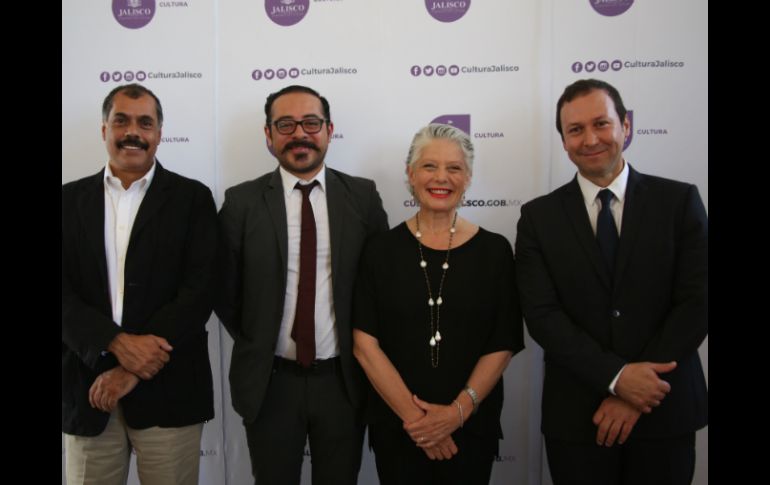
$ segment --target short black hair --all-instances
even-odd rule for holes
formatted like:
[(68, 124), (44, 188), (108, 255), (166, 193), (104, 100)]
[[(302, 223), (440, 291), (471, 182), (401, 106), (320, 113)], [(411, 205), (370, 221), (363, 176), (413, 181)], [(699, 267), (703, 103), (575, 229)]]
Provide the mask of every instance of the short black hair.
[(311, 88), (300, 85), (290, 85), (276, 92), (270, 94), (267, 98), (265, 105), (266, 124), (270, 127), (272, 120), (271, 111), (274, 101), (279, 97), (283, 95), (295, 92), (299, 92), (313, 95), (319, 99), (321, 103), (325, 120), (329, 121), (331, 120), (329, 103), (327, 99)]
[(581, 79), (567, 86), (558, 101), (556, 113), (556, 128), (564, 141), (563, 129), (561, 125), (560, 113), (564, 104), (573, 100), (577, 97), (587, 94), (595, 90), (600, 90), (605, 91), (614, 103), (616, 112), (621, 122), (625, 122), (627, 110), (624, 105), (618, 90), (608, 83), (604, 81), (596, 79)]
[(125, 85), (121, 85), (113, 89), (104, 99), (102, 107), (102, 119), (106, 122), (114, 103), (114, 97), (119, 93), (125, 94), (127, 96), (132, 99), (137, 99), (144, 95), (149, 95), (154, 99), (156, 106), (156, 117), (157, 115), (159, 125), (163, 125), (163, 113), (160, 101), (156, 95), (149, 89), (137, 83), (132, 83)]

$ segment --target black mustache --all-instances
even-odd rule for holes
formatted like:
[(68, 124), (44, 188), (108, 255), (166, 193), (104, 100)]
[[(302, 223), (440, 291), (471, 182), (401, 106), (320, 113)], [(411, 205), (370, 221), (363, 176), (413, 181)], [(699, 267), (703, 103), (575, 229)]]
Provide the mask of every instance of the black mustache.
[(149, 143), (143, 142), (140, 138), (136, 137), (131, 137), (129, 136), (118, 142), (117, 143), (118, 148), (123, 148), (127, 146), (137, 147), (146, 151), (149, 147)]
[(295, 140), (297, 141), (292, 141), (288, 143), (283, 147), (282, 154), (294, 148), (299, 147), (303, 147), (315, 150), (315, 151), (320, 152), (318, 146), (311, 142), (306, 140)]

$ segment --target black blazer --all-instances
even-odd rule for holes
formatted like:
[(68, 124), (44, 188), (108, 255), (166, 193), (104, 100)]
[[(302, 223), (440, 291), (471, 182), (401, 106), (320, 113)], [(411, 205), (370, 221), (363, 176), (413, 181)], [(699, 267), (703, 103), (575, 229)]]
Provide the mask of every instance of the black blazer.
[[(218, 266), (216, 312), (234, 341), (229, 375), (233, 407), (249, 423), (256, 419), (269, 382), (283, 311), (287, 274), (288, 235), (286, 209), (280, 172), (277, 170), (228, 189), (219, 216), (222, 241)], [(326, 192), (330, 232), (333, 298), (343, 376), (347, 393), (354, 406), (359, 406), (364, 380), (363, 374), (352, 356), (351, 310), (353, 286), (362, 249), (367, 239), (374, 234), (388, 230), (387, 216), (373, 181), (326, 168)]]
[(524, 315), (530, 334), (545, 350), (545, 375), (542, 406), (542, 431), (546, 436), (571, 441), (595, 442), (596, 429), (591, 417), (608, 394), (607, 386), (625, 363), (645, 361), (660, 362), (677, 361), (678, 367), (661, 378), (671, 383), (671, 392), (651, 414), (643, 414), (630, 436), (663, 437), (697, 430), (707, 424), (707, 389), (697, 349), (708, 333), (708, 221), (701, 199), (694, 185), (641, 174), (630, 166), (615, 273), (612, 279), (604, 264), (592, 230), (577, 179), (522, 206), (516, 243), (517, 275)]
[(136, 334), (152, 334), (166, 338), (174, 348), (170, 360), (153, 379), (141, 382), (121, 400), (126, 421), (130, 427), (140, 429), (153, 426), (178, 427), (197, 423), (213, 418), (213, 389), (205, 326), (212, 310), (211, 286), (217, 243), (216, 210), (210, 190), (201, 183), (165, 170), (157, 161), (155, 175), (138, 210), (130, 238), (125, 265), (125, 288), (122, 328), (112, 321), (105, 251), (103, 170), (95, 175), (62, 185), (62, 431), (73, 435), (96, 436), (104, 430), (110, 414), (92, 408), (88, 401), (88, 391), (98, 374), (119, 365), (113, 354), (101, 354), (120, 331)]

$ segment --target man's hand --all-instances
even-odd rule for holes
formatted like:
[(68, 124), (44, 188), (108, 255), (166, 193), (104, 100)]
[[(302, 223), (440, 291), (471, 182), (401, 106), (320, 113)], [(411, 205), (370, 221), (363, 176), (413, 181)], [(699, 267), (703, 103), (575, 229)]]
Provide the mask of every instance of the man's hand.
[(669, 383), (659, 378), (658, 374), (670, 372), (676, 368), (677, 363), (673, 361), (668, 363), (661, 363), (643, 362), (626, 364), (615, 386), (615, 394), (642, 412), (647, 413), (652, 412), (652, 407), (660, 406), (660, 403), (671, 389)]
[(132, 390), (139, 383), (139, 378), (135, 375), (118, 366), (99, 375), (89, 390), (89, 401), (92, 407), (107, 412), (111, 412), (116, 406), (118, 401)]
[(109, 351), (116, 355), (122, 367), (145, 380), (149, 380), (157, 374), (170, 359), (169, 352), (174, 350), (164, 338), (153, 335), (134, 335), (126, 333), (119, 333), (112, 341), (108, 347)]
[(593, 417), (593, 423), (598, 426), (596, 441), (599, 446), (603, 446), (612, 447), (619, 435), (618, 444), (623, 444), (627, 439), (640, 416), (641, 412), (626, 402), (616, 396), (611, 396), (604, 399), (595, 413)]

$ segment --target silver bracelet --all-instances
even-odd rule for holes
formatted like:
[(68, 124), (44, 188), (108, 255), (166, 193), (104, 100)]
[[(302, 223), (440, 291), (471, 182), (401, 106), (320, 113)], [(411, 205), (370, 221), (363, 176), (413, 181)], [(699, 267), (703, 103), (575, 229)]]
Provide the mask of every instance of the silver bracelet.
[(476, 413), (478, 409), (478, 395), (475, 390), (471, 387), (466, 385), (464, 389), (464, 390), (470, 397), (471, 398), (473, 407), (472, 414), (476, 414)]
[(460, 404), (458, 400), (454, 400), (454, 402), (457, 406), (459, 412), (460, 418), (460, 427), (462, 428), (464, 424), (464, 417), (462, 405)]

